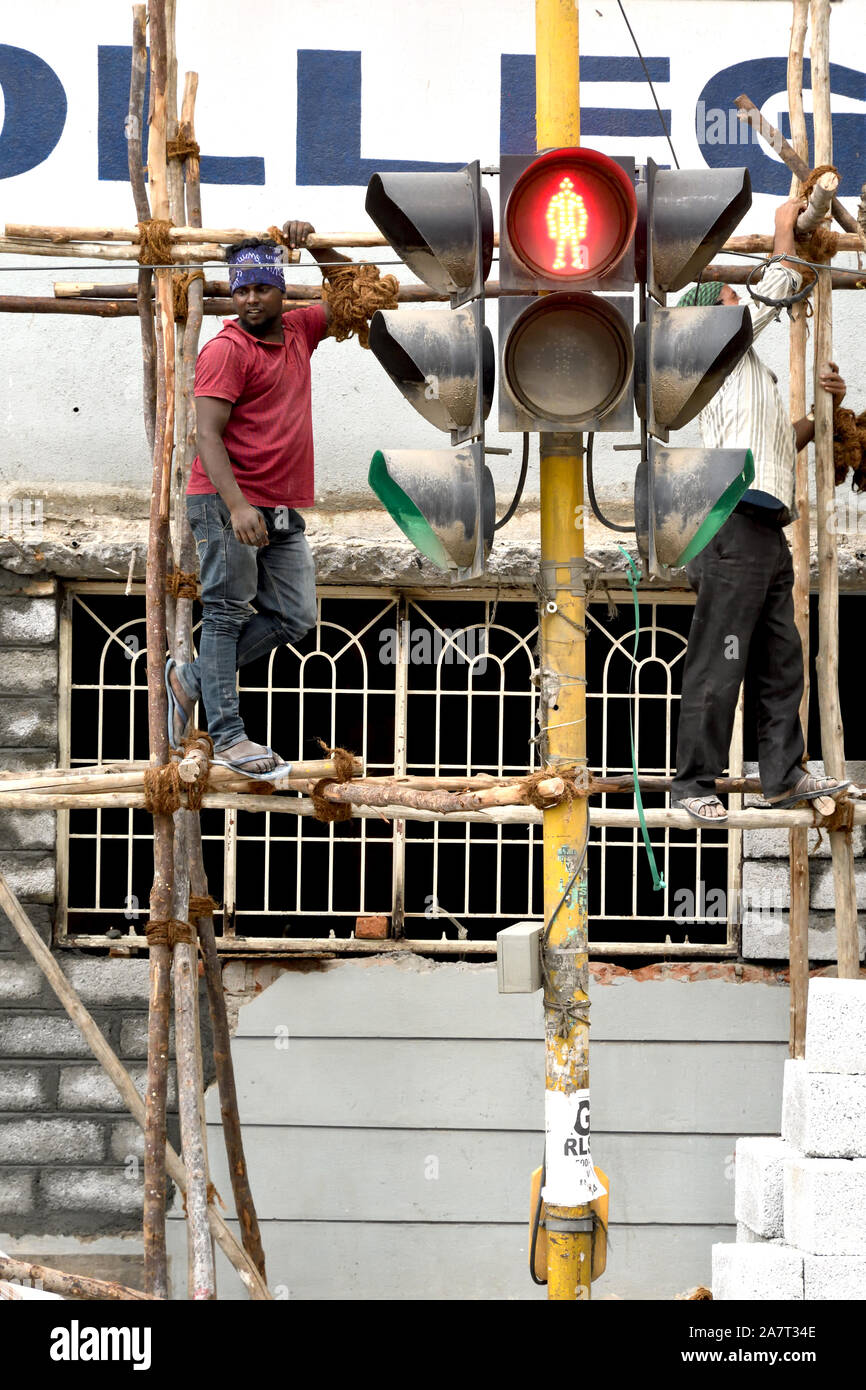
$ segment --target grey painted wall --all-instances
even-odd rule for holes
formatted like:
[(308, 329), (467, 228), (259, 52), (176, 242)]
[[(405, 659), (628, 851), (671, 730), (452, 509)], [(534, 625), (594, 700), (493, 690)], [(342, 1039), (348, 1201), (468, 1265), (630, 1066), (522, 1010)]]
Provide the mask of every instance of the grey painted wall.
[[(316, 971), (290, 969), (254, 1002), (242, 1008), (233, 1048), (251, 1181), (262, 1225), (270, 1282), (278, 1297), (298, 1299), (518, 1299), (544, 1297), (526, 1271), (529, 1180), (543, 1153), (543, 1050), (540, 996), (499, 996), (494, 965), (438, 964), (410, 957), (325, 963)], [(593, 1158), (612, 1179), (609, 1271), (595, 1288), (595, 1296), (668, 1299), (709, 1278), (711, 1243), (729, 1237), (734, 1220), (733, 1153), (737, 1135), (778, 1133), (789, 992), (783, 985), (717, 979), (638, 979), (624, 971), (592, 984)], [(213, 1088), (207, 1097), (212, 1178), (222, 1193), (230, 1191)], [(186, 1283), (184, 1222), (174, 1218), (169, 1233), (175, 1294), (181, 1297)], [(221, 1297), (245, 1296), (220, 1255)]]

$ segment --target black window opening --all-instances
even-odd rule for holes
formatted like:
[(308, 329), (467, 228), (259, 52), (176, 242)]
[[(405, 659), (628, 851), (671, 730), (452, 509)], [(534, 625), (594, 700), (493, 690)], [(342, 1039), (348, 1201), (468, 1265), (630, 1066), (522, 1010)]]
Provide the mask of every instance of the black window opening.
[[(538, 663), (535, 602), (529, 596), (413, 597), (366, 591), (360, 596), (324, 591), (320, 626), (293, 650), (285, 648), (241, 671), (241, 706), (251, 737), (266, 738), (288, 759), (321, 757), (318, 739), (362, 753), (370, 775), (520, 775), (538, 765), (532, 675)], [(239, 812), (230, 826), (225, 812), (210, 809), (202, 814), (205, 862), (211, 893), (228, 908), (216, 929), (242, 937), (297, 939), (352, 936), (357, 916), (387, 917), (389, 931), (415, 940), (492, 941), (498, 929), (543, 912), (541, 825), (385, 822), (375, 814), (331, 827), (304, 816)], [(722, 951), (731, 940), (725, 905), (729, 876), (729, 837), (725, 831), (652, 830), (651, 837), (668, 889), (655, 893), (638, 829), (594, 825), (587, 859), (591, 947), (701, 945)], [(143, 594), (90, 585), (73, 590), (70, 618), (69, 749), (72, 764), (148, 757)], [(61, 936), (120, 937), (143, 933), (152, 876), (151, 819), (144, 811), (78, 810), (68, 814), (68, 915), (61, 904)], [(680, 683), (692, 605), (661, 596), (640, 603), (635, 740), (641, 772), (663, 774), (673, 770)], [(586, 650), (588, 690), (587, 753), (591, 768), (613, 774), (631, 771), (628, 688), (634, 637), (634, 612), (630, 595), (617, 590), (614, 605), (591, 603)], [(840, 602), (840, 680), (848, 757), (860, 759), (862, 737), (853, 715), (860, 596), (849, 595)], [(811, 757), (820, 757), (814, 658), (818, 636), (813, 634)], [(744, 731), (744, 758), (757, 756), (748, 699)], [(591, 805), (630, 808), (631, 795), (608, 796)], [(668, 804), (665, 794), (647, 794), (646, 808)]]

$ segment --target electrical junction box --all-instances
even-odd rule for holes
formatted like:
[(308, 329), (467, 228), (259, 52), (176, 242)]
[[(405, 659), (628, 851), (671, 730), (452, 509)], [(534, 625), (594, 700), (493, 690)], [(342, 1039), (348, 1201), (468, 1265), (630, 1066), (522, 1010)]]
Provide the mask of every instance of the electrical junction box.
[(541, 941), (543, 926), (542, 921), (524, 921), (497, 932), (498, 989), (500, 993), (534, 993), (542, 987), (541, 967)]

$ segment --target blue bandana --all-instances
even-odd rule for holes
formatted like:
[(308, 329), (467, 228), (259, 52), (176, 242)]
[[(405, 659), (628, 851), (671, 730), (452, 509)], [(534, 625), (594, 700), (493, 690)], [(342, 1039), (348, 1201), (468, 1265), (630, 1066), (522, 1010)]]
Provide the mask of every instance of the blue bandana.
[(281, 249), (277, 247), (260, 246), (255, 248), (246, 248), (229, 254), (229, 275), (230, 293), (234, 293), (238, 288), (254, 284), (265, 284), (275, 286), (285, 292), (285, 282)]

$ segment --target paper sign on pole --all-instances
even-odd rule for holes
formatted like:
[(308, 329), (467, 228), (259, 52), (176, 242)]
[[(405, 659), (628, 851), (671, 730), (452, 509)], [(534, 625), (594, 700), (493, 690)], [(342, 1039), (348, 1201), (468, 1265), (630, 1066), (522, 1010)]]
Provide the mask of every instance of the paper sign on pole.
[(590, 1094), (587, 1088), (569, 1093), (548, 1090), (545, 1094), (546, 1155), (546, 1180), (542, 1195), (547, 1205), (575, 1207), (587, 1204), (606, 1191), (594, 1172), (590, 1149)]

